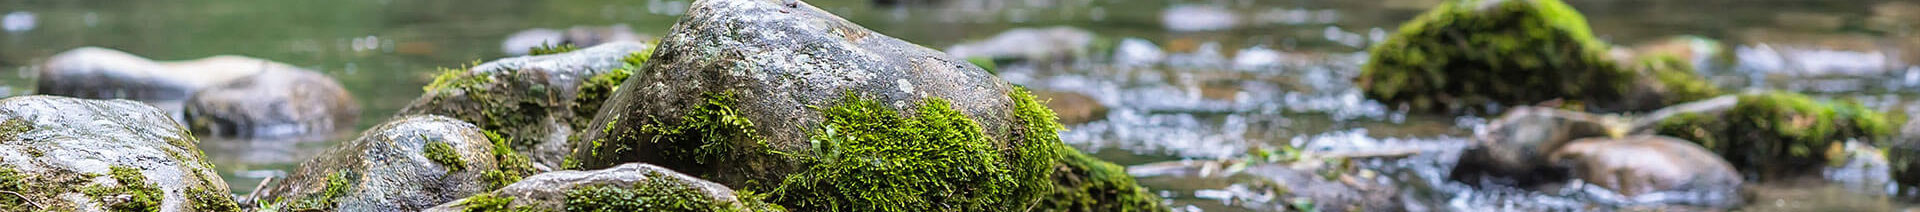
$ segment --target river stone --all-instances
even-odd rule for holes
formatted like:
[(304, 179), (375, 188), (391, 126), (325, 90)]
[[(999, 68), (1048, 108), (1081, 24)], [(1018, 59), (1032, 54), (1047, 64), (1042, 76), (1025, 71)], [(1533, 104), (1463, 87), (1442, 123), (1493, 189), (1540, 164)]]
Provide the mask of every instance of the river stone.
[(483, 130), (499, 134), (517, 151), (526, 154), (539, 164), (549, 167), (557, 167), (569, 150), (566, 142), (580, 129), (586, 128), (587, 123), (616, 86), (632, 71), (629, 63), (644, 61), (644, 57), (633, 57), (640, 61), (626, 61), (632, 56), (646, 51), (649, 47), (639, 42), (617, 42), (558, 54), (506, 58), (481, 64), (466, 70), (451, 70), (433, 85), (429, 85), (426, 93), (401, 110), (398, 114), (411, 115), (427, 114), (447, 116), (477, 124)]
[(646, 40), (642, 35), (636, 34), (627, 24), (616, 24), (607, 26), (574, 26), (564, 30), (560, 30), (541, 28), (529, 29), (514, 33), (502, 41), (501, 47), (503, 52), (514, 56), (528, 55), (532, 49), (548, 46), (570, 45), (579, 46), (597, 46), (602, 44), (622, 42), (642, 42)]
[(492, 183), (506, 184), (483, 174), (497, 168), (494, 145), (474, 126), (463, 121), (437, 116), (405, 116), (375, 127), (362, 134), (360, 138), (345, 142), (313, 159), (302, 163), (285, 179), (250, 196), (257, 210), (282, 211), (322, 210), (331, 211), (417, 211), (457, 199), (493, 189)]
[(946, 49), (947, 53), (960, 58), (979, 58), (999, 60), (1018, 60), (1035, 62), (1072, 60), (1082, 58), (1090, 54), (1092, 45), (1096, 40), (1096, 36), (1092, 33), (1081, 29), (1065, 26), (1041, 28), (1018, 28), (1008, 30), (988, 39), (954, 45)]
[(567, 169), (598, 169), (631, 162), (654, 164), (739, 189), (769, 192), (769, 201), (796, 210), (974, 210), (1003, 211), (1026, 210), (1052, 182), (1048, 180), (1059, 144), (1055, 116), (1023, 89), (1016, 88), (968, 62), (937, 51), (868, 30), (801, 1), (757, 0), (704, 0), (693, 2), (688, 12), (661, 41), (649, 61), (624, 82), (573, 145), (575, 151), (562, 166)]
[[(531, 176), (500, 189), (440, 205), (425, 211), (499, 211), (511, 209), (617, 209), (609, 206), (632, 203), (617, 199), (596, 199), (595, 191), (638, 194), (634, 198), (672, 202), (668, 204), (655, 204), (659, 206), (677, 203), (691, 203), (683, 206), (712, 211), (776, 211), (753, 199), (742, 199), (734, 194), (733, 190), (722, 185), (672, 171), (668, 169), (648, 164), (629, 163), (606, 169), (586, 171), (554, 171)], [(677, 208), (627, 208), (654, 211), (671, 210)], [(659, 193), (650, 193), (646, 191), (663, 191)]]
[(238, 208), (227, 186), (196, 146), (196, 139), (159, 109), (137, 102), (125, 100), (91, 100), (52, 96), (20, 96), (0, 100), (0, 192), (0, 211), (234, 211)]
[(39, 94), (65, 96), (94, 99), (127, 99), (145, 102), (166, 111), (177, 121), (185, 120), (182, 115), (184, 101), (203, 89), (255, 74), (264, 70), (289, 70), (298, 68), (286, 64), (237, 56), (218, 56), (188, 61), (158, 62), (117, 50), (95, 47), (81, 47), (61, 53), (49, 58), (39, 69), (39, 77), (36, 90)]
[(187, 101), (185, 112), (192, 128), (208, 135), (248, 137), (282, 137), (313, 134), (329, 134), (338, 130), (351, 129), (358, 118), (360, 107), (348, 91), (336, 81), (320, 73), (301, 69), (267, 69), (258, 73), (203, 90)]
[(1562, 182), (1566, 177), (1563, 171), (1554, 170), (1545, 160), (1547, 155), (1572, 140), (1593, 137), (1611, 137), (1625, 134), (1626, 118), (1541, 107), (1515, 107), (1487, 125), (1486, 130), (1476, 133), (1472, 145), (1459, 156), (1458, 164), (1452, 171), (1450, 178), (1476, 185), (1491, 183), (1513, 186), (1530, 187), (1543, 183)]
[(1734, 170), (1731, 165), (1706, 149), (1687, 141), (1665, 136), (1638, 135), (1618, 138), (1586, 138), (1572, 141), (1550, 155), (1548, 159), (1559, 166), (1568, 167), (1573, 175), (1587, 183), (1607, 189), (1636, 204), (1684, 204), (1714, 206), (1720, 208), (1738, 207), (1743, 200), (1739, 191), (1744, 177)]

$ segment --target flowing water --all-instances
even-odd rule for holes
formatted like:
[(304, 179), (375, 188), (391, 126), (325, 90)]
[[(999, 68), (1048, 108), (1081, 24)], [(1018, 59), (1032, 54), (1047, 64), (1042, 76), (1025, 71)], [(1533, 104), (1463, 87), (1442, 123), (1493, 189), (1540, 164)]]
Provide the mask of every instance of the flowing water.
[[(1494, 188), (1476, 189), (1444, 179), (1454, 157), (1493, 111), (1454, 116), (1410, 114), (1362, 97), (1350, 82), (1366, 59), (1365, 48), (1439, 0), (1342, 1), (1336, 0), (1095, 1), (1091, 0), (927, 0), (878, 3), (867, 0), (808, 0), (812, 4), (885, 34), (938, 49), (1024, 27), (1071, 26), (1093, 32), (1108, 50), (1072, 61), (1000, 64), (998, 74), (1009, 81), (1045, 91), (1080, 94), (1090, 101), (1057, 101), (1054, 107), (1099, 108), (1062, 134), (1067, 143), (1123, 166), (1185, 161), (1192, 164), (1245, 157), (1250, 151), (1297, 147), (1316, 154), (1399, 152), (1398, 156), (1356, 160), (1363, 180), (1392, 185), (1408, 209), (1449, 211), (1591, 209), (1607, 199), (1571, 188), (1564, 192), (1535, 192)], [(389, 0), (258, 0), (68, 1), (0, 0), (0, 96), (32, 93), (35, 64), (58, 52), (82, 46), (104, 46), (159, 60), (179, 60), (226, 54), (266, 58), (321, 71), (345, 84), (365, 108), (356, 130), (372, 127), (418, 96), (437, 67), (452, 67), (505, 57), (500, 41), (510, 34), (524, 29), (625, 24), (641, 34), (663, 35), (689, 4), (687, 0), (567, 1), (456, 0), (397, 1)], [(1686, 35), (1717, 41), (1736, 59), (1710, 58), (1701, 65), (1715, 83), (1738, 89), (1786, 89), (1828, 98), (1855, 100), (1885, 111), (1919, 111), (1920, 68), (1910, 65), (1920, 61), (1920, 2), (1871, 0), (1600, 0), (1568, 2), (1587, 15), (1595, 34), (1623, 49)], [(1830, 169), (1822, 182), (1761, 184), (1747, 210), (1894, 210), (1908, 205), (1886, 195), (1895, 188), (1885, 184), (1885, 169)], [(202, 146), (237, 194), (249, 193), (263, 177), (283, 176), (298, 163), (359, 132), (345, 131), (333, 135), (286, 140), (241, 140), (204, 137)], [(1275, 211), (1295, 203), (1258, 188), (1259, 179), (1173, 175), (1137, 170), (1141, 182), (1182, 210), (1233, 211)]]

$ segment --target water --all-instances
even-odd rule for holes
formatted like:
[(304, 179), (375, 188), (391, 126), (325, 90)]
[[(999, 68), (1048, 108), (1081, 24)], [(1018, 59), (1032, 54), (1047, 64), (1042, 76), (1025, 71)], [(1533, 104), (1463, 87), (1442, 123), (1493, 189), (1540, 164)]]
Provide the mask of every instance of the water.
[[(1348, 82), (1365, 60), (1364, 49), (1439, 0), (1338, 1), (1334, 0), (1096, 1), (936, 0), (910, 4), (878, 4), (861, 0), (810, 0), (812, 4), (882, 33), (939, 49), (1021, 27), (1071, 26), (1091, 31), (1103, 41), (1116, 42), (1121, 56), (1105, 55), (1069, 62), (1001, 65), (1000, 77), (1041, 90), (1079, 93), (1094, 100), (1071, 103), (1106, 108), (1062, 135), (1069, 144), (1125, 166), (1174, 161), (1209, 161), (1243, 157), (1249, 150), (1294, 146), (1319, 154), (1410, 151), (1412, 156), (1356, 160), (1355, 165), (1399, 189), (1397, 196), (1415, 210), (1523, 210), (1588, 208), (1595, 199), (1576, 194), (1469, 188), (1444, 179), (1455, 154), (1485, 117), (1408, 114), (1366, 99)], [(81, 46), (107, 46), (158, 60), (179, 60), (226, 54), (266, 58), (322, 71), (344, 83), (366, 108), (357, 129), (372, 127), (418, 96), (436, 67), (452, 67), (504, 57), (499, 42), (509, 34), (523, 29), (625, 24), (642, 34), (662, 35), (689, 3), (685, 0), (575, 1), (443, 0), (414, 1), (370, 0), (310, 1), (284, 0), (73, 1), (0, 0), (0, 95), (29, 93), (33, 88), (33, 65), (58, 52)], [(1587, 15), (1596, 34), (1623, 49), (1687, 34), (1719, 41), (1741, 60), (1704, 63), (1714, 82), (1736, 89), (1788, 89), (1823, 97), (1853, 99), (1882, 110), (1920, 112), (1920, 91), (1920, 33), (1915, 32), (1920, 15), (1920, 2), (1871, 0), (1796, 0), (1759, 2), (1715, 0), (1604, 0), (1568, 2)], [(262, 177), (278, 176), (340, 140), (356, 138), (357, 130), (290, 140), (251, 141), (205, 138), (202, 145), (237, 194), (249, 193)], [(1286, 206), (1288, 200), (1265, 198), (1247, 178), (1149, 176), (1140, 179), (1183, 210), (1273, 210)], [(1816, 184), (1760, 185), (1761, 195), (1748, 207), (1755, 210), (1831, 209), (1841, 206), (1889, 210), (1906, 206), (1883, 196), (1886, 187)]]

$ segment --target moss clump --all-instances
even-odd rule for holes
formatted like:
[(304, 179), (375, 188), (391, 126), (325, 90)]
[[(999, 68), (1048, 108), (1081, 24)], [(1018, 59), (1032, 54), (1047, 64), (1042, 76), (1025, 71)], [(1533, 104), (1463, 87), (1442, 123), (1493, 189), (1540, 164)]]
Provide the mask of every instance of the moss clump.
[(564, 43), (556, 45), (549, 43), (543, 43), (542, 45), (530, 48), (528, 53), (531, 55), (547, 55), (569, 52), (579, 49), (576, 45), (569, 43)]
[(511, 196), (498, 196), (491, 193), (482, 193), (464, 199), (464, 205), (463, 212), (523, 212), (546, 211), (553, 211), (551, 210), (543, 210), (534, 208), (530, 206), (512, 206), (512, 203), (515, 198)]
[(118, 183), (119, 187), (111, 187), (95, 185), (82, 188), (81, 191), (103, 203), (111, 210), (116, 211), (159, 211), (162, 199), (165, 195), (159, 188), (146, 182), (146, 178), (138, 169), (119, 166), (111, 166), (109, 176)]
[(0, 210), (9, 211), (29, 211), (42, 208), (36, 207), (26, 195), (32, 185), (28, 180), (30, 177), (21, 173), (10, 165), (0, 165), (0, 191), (11, 192), (6, 194), (0, 194)]
[(740, 202), (719, 202), (702, 192), (702, 187), (675, 180), (676, 178), (657, 172), (647, 173), (646, 179), (626, 187), (604, 185), (576, 187), (566, 192), (566, 211), (594, 211), (599, 212), (630, 211), (784, 211), (775, 207), (743, 207), (764, 204), (746, 203), (758, 201), (750, 198), (742, 198)]
[(1124, 167), (1103, 161), (1070, 148), (1059, 148), (1062, 159), (1059, 165), (1059, 172), (1053, 174), (1052, 181), (1055, 189), (1035, 207), (1036, 211), (1168, 211), (1166, 207), (1160, 205), (1160, 200), (1145, 188), (1138, 186), (1134, 179), (1126, 173)]
[(298, 202), (293, 211), (305, 211), (314, 210), (323, 211), (334, 208), (337, 203), (338, 199), (347, 193), (353, 184), (350, 174), (344, 171), (330, 174), (325, 179), (326, 183), (321, 192), (312, 194)]
[(1014, 104), (1013, 114), (1021, 128), (1013, 134), (1024, 141), (1015, 143), (1016, 154), (1007, 154), (1006, 157), (1015, 168), (1014, 173), (1020, 183), (1019, 192), (1014, 197), (1018, 200), (1027, 200), (1039, 198), (1050, 189), (1045, 183), (1058, 159), (1062, 156), (1058, 151), (1067, 147), (1060, 141), (1058, 132), (1066, 129), (1058, 123), (1057, 115), (1050, 109), (1045, 106), (1045, 102), (1037, 100), (1026, 87), (1016, 86), (1008, 95)]
[(1696, 142), (1726, 158), (1741, 170), (1761, 170), (1761, 175), (1766, 178), (1812, 173), (1829, 158), (1825, 150), (1836, 144), (1852, 139), (1868, 141), (1884, 141), (1895, 133), (1892, 123), (1880, 113), (1853, 103), (1816, 101), (1806, 96), (1792, 93), (1772, 92), (1771, 93), (1739, 95), (1737, 105), (1720, 115), (1696, 114), (1682, 114), (1660, 121), (1655, 127), (1657, 133)]
[(653, 49), (649, 48), (643, 51), (631, 54), (623, 59), (624, 63), (623, 67), (590, 78), (581, 84), (573, 104), (571, 105), (575, 120), (571, 123), (574, 129), (586, 129), (590, 126), (592, 119), (599, 110), (602, 104), (618, 91), (619, 86), (637, 70), (648, 61)]
[(515, 152), (505, 139), (498, 134), (490, 131), (481, 131), (493, 143), (492, 152), (493, 156), (497, 163), (496, 169), (483, 172), (482, 176), (482, 180), (488, 183), (490, 190), (504, 187), (536, 172), (530, 159)]
[(1607, 46), (1593, 37), (1583, 17), (1569, 6), (1557, 0), (1450, 0), (1405, 24), (1386, 41), (1371, 48), (1370, 58), (1357, 81), (1368, 97), (1392, 104), (1405, 104), (1416, 110), (1437, 110), (1495, 103), (1510, 105), (1529, 104), (1559, 98), (1594, 101), (1617, 101), (1630, 89), (1634, 76), (1631, 71), (1618, 67), (1607, 54)]
[(453, 147), (443, 141), (439, 141), (422, 137), (428, 140), (424, 147), (423, 152), (428, 159), (436, 163), (447, 167), (450, 172), (456, 172), (466, 169), (465, 161)]
[[(652, 153), (668, 157), (677, 162), (663, 162), (659, 164), (676, 170), (701, 173), (693, 170), (727, 161), (757, 157), (752, 155), (770, 150), (745, 149), (765, 145), (765, 140), (758, 137), (753, 122), (739, 113), (733, 106), (737, 103), (736, 94), (729, 92), (703, 94), (704, 103), (690, 108), (672, 124), (645, 124), (633, 127), (633, 131), (623, 137), (601, 138), (590, 142), (590, 151), (583, 162), (598, 161), (632, 161), (612, 159), (630, 154), (635, 148), (644, 146), (651, 148)], [(612, 142), (608, 139), (619, 141), (646, 142), (642, 143), (630, 143)], [(670, 123), (660, 120), (654, 120), (646, 123)], [(607, 166), (612, 164), (584, 164), (584, 165)], [(736, 145), (740, 143), (750, 144), (754, 146)], [(610, 121), (608, 129), (616, 124)]]
[(4, 120), (0, 120), (0, 141), (11, 141), (16, 140), (18, 134), (33, 130), (34, 128), (31, 124), (24, 120), (18, 119), (6, 119)]
[(191, 208), (197, 211), (240, 211), (238, 204), (230, 195), (223, 192), (218, 192), (199, 187), (192, 187), (187, 190), (186, 194), (191, 201)]
[(1691, 63), (1670, 55), (1657, 55), (1640, 60), (1639, 65), (1644, 74), (1648, 74), (1658, 81), (1657, 85), (1661, 86), (1662, 92), (1670, 96), (1662, 100), (1661, 105), (1671, 105), (1714, 97), (1723, 94), (1719, 88), (1702, 77), (1696, 74)]
[(951, 109), (948, 102), (936, 97), (917, 104), (916, 116), (903, 116), (881, 102), (849, 95), (840, 105), (820, 110), (825, 119), (822, 127), (814, 131), (809, 139), (813, 143), (815, 155), (805, 160), (813, 164), (808, 170), (788, 177), (774, 193), (774, 202), (804, 211), (1022, 211), (1025, 199), (1010, 199), (1020, 192), (1021, 183), (1012, 166), (1005, 163), (979, 126), (959, 112)]

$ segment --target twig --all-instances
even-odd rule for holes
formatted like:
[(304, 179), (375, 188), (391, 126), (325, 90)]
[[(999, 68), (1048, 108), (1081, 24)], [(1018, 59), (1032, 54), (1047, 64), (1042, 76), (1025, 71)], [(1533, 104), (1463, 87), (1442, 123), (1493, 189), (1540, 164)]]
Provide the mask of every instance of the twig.
[(0, 193), (2, 193), (14, 195), (19, 197), (25, 202), (33, 206), (38, 209), (46, 209), (46, 208), (34, 202), (30, 199), (22, 194), (16, 192), (10, 191), (0, 191)]

